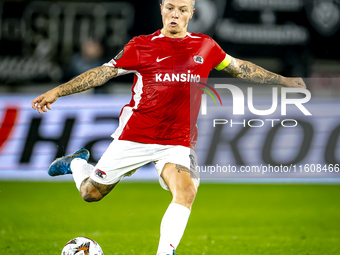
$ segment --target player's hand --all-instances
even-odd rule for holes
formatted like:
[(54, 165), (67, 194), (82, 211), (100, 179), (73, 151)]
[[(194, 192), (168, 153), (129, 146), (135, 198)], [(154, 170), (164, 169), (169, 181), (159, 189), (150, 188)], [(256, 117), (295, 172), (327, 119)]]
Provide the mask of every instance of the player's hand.
[(43, 114), (43, 112), (47, 112), (47, 109), (51, 110), (51, 104), (55, 102), (58, 98), (58, 95), (52, 90), (41, 95), (34, 99), (31, 103), (31, 105), (33, 109), (38, 111), (41, 114)]
[(289, 87), (297, 88), (301, 88), (306, 89), (306, 85), (303, 80), (302, 78), (284, 78), (283, 82), (282, 82), (284, 86)]

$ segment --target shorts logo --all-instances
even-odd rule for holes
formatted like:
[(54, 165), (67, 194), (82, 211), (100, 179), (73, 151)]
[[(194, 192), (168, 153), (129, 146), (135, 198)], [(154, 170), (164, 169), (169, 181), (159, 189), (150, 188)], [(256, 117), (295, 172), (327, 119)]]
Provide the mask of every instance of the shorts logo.
[(196, 63), (203, 64), (204, 60), (202, 56), (194, 56), (193, 58)]
[(104, 171), (97, 169), (95, 171), (95, 175), (100, 178), (104, 179), (108, 176), (107, 175)]
[(118, 60), (123, 56), (124, 50), (124, 49), (118, 53), (114, 58), (114, 60)]

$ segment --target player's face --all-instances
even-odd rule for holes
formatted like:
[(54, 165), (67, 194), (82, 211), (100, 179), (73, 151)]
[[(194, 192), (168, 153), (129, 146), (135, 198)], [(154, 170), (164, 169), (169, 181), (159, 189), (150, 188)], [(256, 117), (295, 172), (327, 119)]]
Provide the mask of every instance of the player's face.
[(186, 36), (188, 22), (191, 18), (195, 9), (191, 9), (191, 5), (192, 1), (190, 0), (165, 0), (163, 6), (161, 3), (161, 13), (163, 22), (163, 26), (162, 33), (166, 36), (175, 38), (184, 37)]

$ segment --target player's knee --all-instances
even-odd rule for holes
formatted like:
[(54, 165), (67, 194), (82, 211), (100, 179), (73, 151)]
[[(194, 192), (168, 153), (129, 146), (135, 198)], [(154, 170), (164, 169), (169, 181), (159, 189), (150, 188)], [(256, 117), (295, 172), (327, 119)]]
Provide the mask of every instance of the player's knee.
[(174, 198), (174, 201), (178, 202), (183, 205), (189, 208), (193, 203), (197, 193), (197, 189), (196, 189), (195, 185), (187, 185), (185, 186), (180, 188), (176, 190)]
[(82, 194), (82, 197), (85, 202), (96, 202), (101, 200), (102, 198), (102, 196), (101, 195), (88, 193), (89, 194)]
[(91, 184), (87, 183), (83, 183), (81, 186), (80, 190), (80, 194), (84, 201), (89, 202), (95, 202), (100, 201), (103, 197), (99, 191), (94, 187)]
[(186, 188), (185, 192), (185, 196), (187, 204), (191, 204), (190, 205), (193, 203), (197, 193), (197, 190), (195, 186), (194, 185), (190, 185), (190, 186)]

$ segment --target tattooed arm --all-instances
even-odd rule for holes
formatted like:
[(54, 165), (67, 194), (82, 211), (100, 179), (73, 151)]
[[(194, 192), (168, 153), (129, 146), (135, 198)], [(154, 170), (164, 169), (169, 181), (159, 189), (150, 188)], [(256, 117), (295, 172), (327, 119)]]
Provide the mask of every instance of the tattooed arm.
[(239, 78), (249, 82), (264, 84), (280, 85), (288, 87), (306, 88), (305, 84), (301, 78), (287, 78), (277, 74), (273, 73), (262, 68), (250, 62), (237, 59), (232, 57), (229, 65), (220, 71), (231, 74), (234, 78)]
[(47, 112), (47, 108), (51, 111), (51, 104), (55, 102), (58, 98), (72, 94), (82, 92), (97, 86), (100, 86), (104, 84), (112, 78), (117, 76), (118, 68), (105, 66), (101, 66), (90, 70), (82, 74), (68, 82), (57, 87), (41, 95), (36, 98), (31, 102), (32, 108), (40, 113)]

